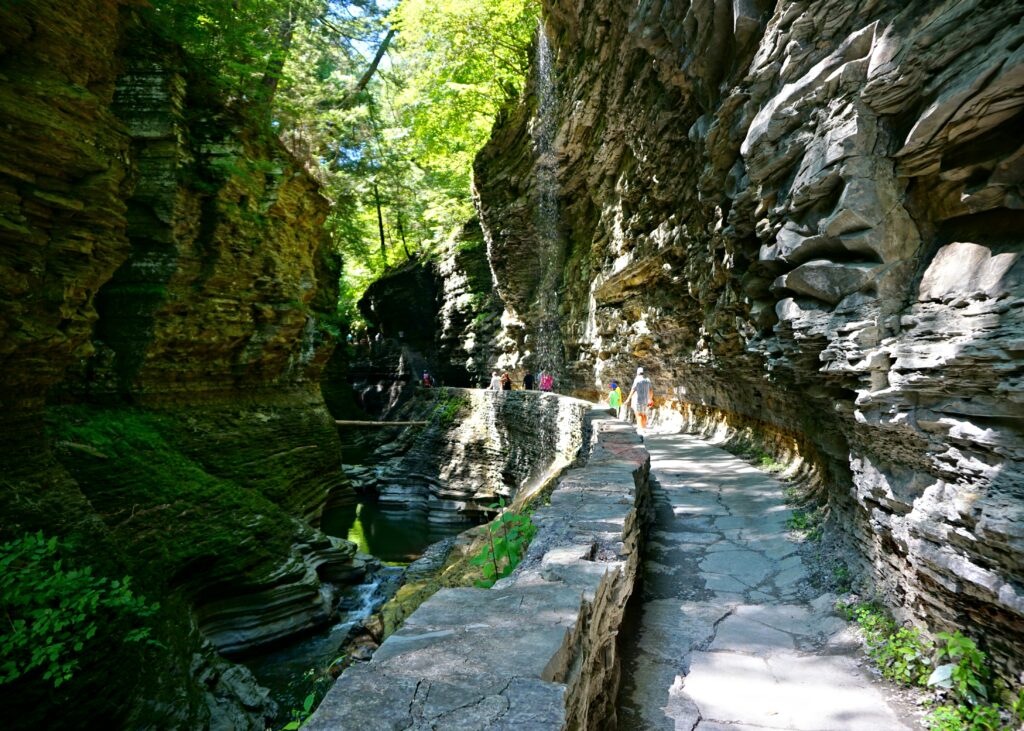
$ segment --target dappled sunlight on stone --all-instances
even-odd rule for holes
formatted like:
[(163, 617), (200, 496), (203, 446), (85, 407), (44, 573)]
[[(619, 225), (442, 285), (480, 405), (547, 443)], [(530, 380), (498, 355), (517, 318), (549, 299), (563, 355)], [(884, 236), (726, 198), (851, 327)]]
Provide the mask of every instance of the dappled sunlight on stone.
[(628, 659), (620, 701), (621, 729), (728, 729), (759, 728), (816, 731), (897, 731), (905, 729), (882, 695), (861, 672), (849, 654), (853, 649), (844, 635), (846, 623), (831, 611), (832, 596), (824, 595), (813, 600), (798, 545), (788, 534), (786, 523), (789, 513), (779, 481), (690, 436), (647, 437), (652, 456), (652, 480), (658, 517), (644, 564), (645, 580), (634, 650)]

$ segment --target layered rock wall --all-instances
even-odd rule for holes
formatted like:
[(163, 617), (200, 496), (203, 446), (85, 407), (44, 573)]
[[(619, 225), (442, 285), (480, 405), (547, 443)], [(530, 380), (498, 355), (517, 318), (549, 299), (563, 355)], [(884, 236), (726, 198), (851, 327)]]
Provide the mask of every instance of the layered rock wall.
[(489, 506), (502, 498), (508, 503), (533, 491), (578, 459), (583, 445), (585, 416), (590, 407), (589, 403), (536, 391), (498, 391), (444, 388), (431, 390), (423, 411), (432, 418), (428, 425), (409, 434), (407, 448), (401, 455), (377, 467), (376, 487), (381, 506), (425, 511), (430, 522), (473, 522), (493, 513)]
[[(542, 345), (560, 348), (562, 382), (585, 394), (614, 378), (628, 382), (639, 364), (653, 376), (656, 394), (735, 420), (759, 421), (808, 445), (829, 481), (829, 503), (887, 597), (904, 614), (935, 629), (973, 628), (1008, 676), (1024, 671), (1018, 639), (1024, 626), (1024, 499), (1020, 334), (1023, 313), (1020, 115), (1024, 112), (1024, 7), (1009, 1), (888, 2), (876, 0), (682, 3), (549, 0), (533, 76), (524, 102), (506, 114), (475, 165), (480, 217), (506, 313), (509, 363), (521, 362)], [(554, 296), (541, 296), (536, 287), (551, 262), (561, 262)], [(559, 214), (554, 229), (539, 224), (554, 204)], [(553, 345), (549, 327), (554, 306), (560, 326)], [(550, 146), (535, 132), (553, 125)]]
[[(353, 366), (350, 377), (362, 388), (379, 383), (386, 389), (401, 378), (418, 382), (423, 370), (428, 370), (442, 385), (466, 387), (488, 382), (495, 359), (495, 340), (501, 305), (495, 293), (485, 245), (478, 222), (474, 220), (467, 223), (436, 257), (415, 259), (384, 275), (369, 286), (359, 304), (363, 316), (383, 336), (388, 347), (382, 350), (375, 346), (364, 364), (360, 358)], [(403, 363), (392, 362), (395, 348), (402, 348)]]
[(641, 552), (641, 530), (650, 509), (648, 484), (649, 456), (630, 426), (601, 417), (592, 424), (593, 443), (586, 466), (567, 472), (551, 495), (551, 505), (536, 510), (533, 520), (540, 527), (523, 562), (512, 575), (489, 589), (443, 589), (424, 602), (376, 652), (370, 662), (348, 668), (303, 728), (318, 730), (372, 726), (410, 729), (467, 728), (593, 729), (614, 727), (619, 668), (616, 636), (635, 583)]
[(351, 544), (329, 540), (313, 528), (329, 492), (345, 489), (336, 430), (320, 394), (318, 379), (333, 346), (321, 324), (336, 307), (337, 268), (321, 226), (327, 207), (315, 184), (280, 145), (239, 112), (199, 90), (180, 52), (149, 33), (133, 2), (3, 3), (0, 13), (0, 294), (5, 304), (0, 319), (0, 427), (5, 481), (0, 493), (3, 541), (37, 529), (66, 541), (65, 562), (114, 579), (131, 574), (135, 590), (162, 604), (150, 627), (157, 645), (123, 645), (120, 637), (103, 635), (83, 652), (80, 672), (57, 690), (34, 674), (3, 688), (4, 706), (24, 727), (81, 727), (100, 717), (127, 727), (221, 727), (262, 729), (273, 705), (245, 670), (218, 657), (328, 622), (333, 611), (330, 583), (354, 580), (361, 572)]

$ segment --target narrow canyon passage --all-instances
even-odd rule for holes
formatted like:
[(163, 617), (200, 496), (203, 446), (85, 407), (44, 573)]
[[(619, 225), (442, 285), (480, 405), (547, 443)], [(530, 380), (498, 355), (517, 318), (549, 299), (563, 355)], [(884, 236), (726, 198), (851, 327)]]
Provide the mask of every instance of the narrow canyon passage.
[(833, 595), (820, 595), (810, 586), (797, 543), (787, 536), (787, 515), (780, 482), (722, 450), (688, 435), (647, 436), (656, 518), (646, 550), (638, 626), (625, 651), (618, 717), (621, 730), (733, 731), (757, 728), (815, 731), (891, 731), (910, 728), (856, 663), (857, 647), (843, 620), (832, 612)]

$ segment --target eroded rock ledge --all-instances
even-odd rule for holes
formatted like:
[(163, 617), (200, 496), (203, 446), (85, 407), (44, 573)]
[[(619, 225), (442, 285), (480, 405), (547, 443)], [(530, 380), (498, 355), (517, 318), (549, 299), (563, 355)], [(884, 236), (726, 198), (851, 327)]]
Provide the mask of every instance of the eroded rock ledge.
[[(487, 507), (500, 497), (510, 501), (547, 481), (578, 459), (584, 438), (584, 422), (589, 406), (586, 402), (533, 391), (493, 391), (451, 388), (434, 390), (435, 400), (420, 400), (416, 415), (430, 417), (438, 410), (458, 406), (460, 411), (450, 419), (434, 418), (423, 430), (412, 430), (377, 453), (376, 488), (381, 506), (425, 511), (431, 523), (454, 523), (478, 520), (494, 513)], [(386, 461), (382, 457), (399, 449), (403, 452)]]
[[(502, 365), (518, 369), (542, 348), (557, 355), (559, 388), (593, 396), (596, 383), (629, 379), (639, 364), (651, 373), (657, 393), (732, 420), (747, 419), (810, 441), (828, 475), (828, 498), (887, 600), (910, 620), (934, 631), (969, 627), (1009, 681), (1020, 682), (1024, 668), (1019, 639), (1024, 628), (1024, 443), (1022, 439), (1021, 338), (1024, 309), (1021, 115), (1024, 108), (1024, 5), (1008, 0), (799, 0), (685, 3), (547, 0), (538, 51), (548, 53), (517, 108), (509, 109), (475, 163), (478, 209), (499, 294), (507, 311)], [(549, 148), (530, 132), (554, 127)]]
[(490, 590), (464, 588), (442, 590), (429, 599), (382, 645), (369, 663), (351, 668), (340, 679), (304, 728), (318, 730), (365, 727), (407, 729), (482, 727), (496, 729), (593, 728), (613, 718), (619, 670), (615, 637), (636, 579), (640, 555), (641, 531), (648, 509), (649, 456), (631, 426), (591, 414), (592, 448), (586, 466), (568, 471), (552, 495), (551, 504), (533, 515), (539, 530), (521, 567)]

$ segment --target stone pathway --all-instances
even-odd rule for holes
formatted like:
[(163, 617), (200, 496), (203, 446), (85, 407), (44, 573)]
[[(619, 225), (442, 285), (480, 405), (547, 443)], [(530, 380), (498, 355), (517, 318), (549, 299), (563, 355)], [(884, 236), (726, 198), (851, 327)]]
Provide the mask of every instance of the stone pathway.
[(845, 622), (832, 612), (833, 595), (811, 598), (805, 568), (785, 525), (790, 512), (784, 503), (781, 483), (725, 452), (688, 435), (648, 435), (657, 519), (646, 549), (639, 619), (625, 653), (618, 714), (621, 731), (753, 731), (757, 729), (798, 729), (802, 731), (894, 731), (907, 729), (876, 684), (857, 663), (857, 643)]

